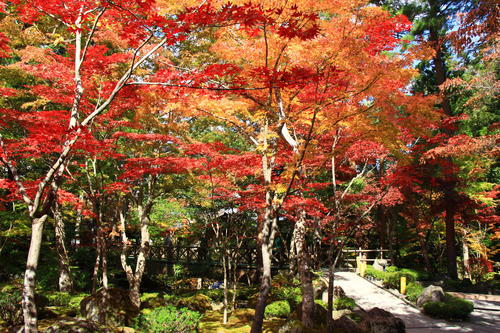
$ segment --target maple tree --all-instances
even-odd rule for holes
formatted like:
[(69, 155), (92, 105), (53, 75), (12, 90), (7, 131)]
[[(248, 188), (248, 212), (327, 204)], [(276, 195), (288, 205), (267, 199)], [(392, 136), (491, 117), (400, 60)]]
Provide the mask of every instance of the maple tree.
[[(298, 271), (302, 288), (302, 322), (306, 328), (314, 328), (313, 268), (321, 266), (318, 258), (323, 246), (329, 249), (330, 278), (328, 308), (331, 314), (333, 299), (333, 270), (345, 244), (353, 238), (359, 242), (376, 225), (384, 244), (385, 214), (396, 212), (415, 229), (428, 269), (432, 270), (424, 235), (443, 219), (447, 223), (449, 256), (453, 258), (456, 222), (460, 221), (465, 244), (480, 236), (467, 223), (483, 222), (495, 215), (489, 205), (497, 193), (484, 173), (492, 167), (498, 138), (490, 121), (477, 132), (457, 135), (459, 127), (466, 123), (465, 117), (456, 117), (458, 109), (483, 108), (495, 97), (473, 71), (463, 79), (446, 81), (448, 74), (442, 36), (446, 23), (440, 1), (429, 1), (428, 17), (414, 24), (414, 34), (429, 30), (429, 43), (408, 42), (409, 19), (361, 1), (262, 1), (258, 2), (188, 1), (62, 1), (16, 0), (3, 5), (0, 32), (1, 81), (0, 158), (5, 176), (0, 183), (6, 202), (23, 202), (31, 223), (31, 241), (24, 280), (23, 305), (26, 332), (37, 332), (37, 317), (33, 294), (44, 223), (53, 218), (60, 266), (61, 289), (71, 289), (69, 256), (65, 247), (64, 210), (71, 206), (92, 225), (97, 250), (93, 274), (93, 293), (100, 282), (107, 291), (107, 250), (113, 238), (121, 237), (121, 263), (129, 284), (129, 296), (134, 306), (140, 307), (140, 288), (151, 240), (152, 213), (157, 202), (169, 198), (171, 188), (189, 186), (205, 235), (213, 232), (222, 263), (224, 282), (224, 322), (227, 318), (229, 280), (233, 279), (233, 307), (236, 295), (236, 257), (228, 248), (242, 246), (241, 234), (255, 233), (262, 277), (252, 332), (262, 332), (264, 312), (271, 286), (271, 265), (276, 240), (289, 242), (291, 272)], [(491, 1), (482, 1), (464, 18), (463, 29), (468, 44), (480, 36), (486, 59), (494, 59), (494, 15), (485, 9)], [(130, 222), (136, 214), (140, 229), (139, 252), (134, 269), (128, 260)], [(433, 64), (432, 85), (422, 76), (411, 84), (417, 72), (412, 66), (422, 58)], [(454, 88), (466, 86), (472, 97), (459, 106)], [(484, 25), (475, 25), (470, 17), (480, 17)], [(488, 85), (495, 88), (495, 78), (489, 75)], [(291, 229), (289, 240), (282, 234), (283, 229)], [(456, 264), (448, 260), (452, 277)], [(190, 183), (179, 182), (181, 175)], [(441, 100), (430, 94), (439, 92)], [(412, 14), (402, 6), (402, 13)]]
[[(261, 184), (246, 191), (251, 195), (250, 204), (261, 209), (258, 237), (263, 265), (263, 275), (260, 295), (252, 332), (261, 330), (263, 313), (270, 287), (270, 259), (279, 216), (289, 200), (299, 207), (311, 207), (300, 203), (309, 201), (301, 194), (302, 178), (307, 178), (305, 164), (310, 154), (315, 157), (314, 147), (319, 134), (330, 128), (341, 125), (366, 127), (394, 134), (417, 117), (420, 121), (432, 114), (431, 108), (421, 108), (418, 113), (412, 113), (413, 101), (401, 91), (414, 72), (403, 67), (412, 59), (411, 53), (404, 57), (389, 57), (384, 53), (393, 49), (399, 41), (394, 34), (409, 28), (409, 23), (402, 16), (392, 17), (378, 8), (362, 7), (359, 3), (339, 4), (333, 15), (321, 20), (317, 14), (322, 10), (331, 13), (331, 6), (303, 3), (281, 7), (269, 2), (269, 8), (263, 7), (271, 19), (248, 30), (235, 29), (231, 27), (219, 29), (216, 33), (217, 40), (209, 50), (234, 66), (206, 88), (217, 91), (213, 94), (217, 99), (226, 90), (230, 96), (222, 104), (200, 99), (195, 101), (200, 114), (208, 114), (231, 123), (254, 144), (261, 159)], [(311, 278), (305, 239), (305, 212), (295, 223), (299, 265), (303, 282), (303, 320), (310, 328), (313, 308)], [(391, 122), (403, 104), (411, 116), (398, 118), (398, 126)], [(239, 51), (242, 46), (255, 52), (243, 54)], [(383, 126), (374, 125), (372, 117), (382, 120)], [(406, 141), (402, 140), (391, 148), (399, 147)], [(208, 66), (205, 73), (215, 68)], [(298, 195), (290, 196), (295, 191)]]
[[(13, 180), (2, 184), (20, 195), (26, 205), (32, 224), (31, 244), (27, 262), (23, 295), (23, 307), (26, 332), (37, 331), (37, 319), (34, 298), (35, 279), (43, 227), (48, 216), (46, 212), (59, 188), (61, 179), (72, 154), (85, 137), (91, 138), (89, 128), (97, 117), (106, 111), (110, 114), (133, 107), (136, 88), (130, 79), (146, 75), (149, 69), (145, 64), (168, 45), (172, 45), (186, 38), (186, 34), (196, 26), (211, 24), (229, 19), (231, 13), (222, 11), (220, 15), (198, 15), (199, 8), (188, 9), (174, 19), (160, 16), (154, 1), (85, 2), (79, 1), (13, 1), (6, 10), (8, 14), (13, 15), (27, 24), (49, 21), (54, 28), (51, 36), (58, 32), (60, 36), (52, 43), (65, 45), (59, 52), (42, 47), (29, 46), (17, 52), (22, 60), (14, 65), (40, 80), (30, 87), (30, 93), (36, 98), (27, 106), (33, 108), (32, 112), (4, 110), (2, 127), (17, 123), (25, 128), (27, 135), (14, 140), (1, 138), (2, 152), (2, 162), (12, 175)], [(18, 171), (16, 158), (39, 158), (52, 155), (49, 166), (39, 179), (28, 182)], [(2, 35), (3, 56), (7, 50), (4, 35)], [(253, 24), (252, 20), (242, 24)], [(112, 44), (113, 48), (109, 48), (106, 43)]]

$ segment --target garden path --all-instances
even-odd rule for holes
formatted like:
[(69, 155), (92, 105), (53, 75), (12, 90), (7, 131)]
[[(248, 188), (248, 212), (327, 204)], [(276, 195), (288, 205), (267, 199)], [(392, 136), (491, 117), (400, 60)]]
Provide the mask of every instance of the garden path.
[(412, 333), (462, 332), (487, 333), (500, 333), (500, 304), (496, 302), (474, 301), (476, 309), (472, 314), (468, 322), (451, 323), (446, 321), (431, 318), (423, 314), (417, 309), (392, 294), (352, 272), (335, 272), (335, 285), (342, 287), (348, 297), (353, 298), (360, 307), (366, 310), (376, 307), (384, 309), (392, 313), (397, 317), (401, 318), (405, 322), (407, 332)]

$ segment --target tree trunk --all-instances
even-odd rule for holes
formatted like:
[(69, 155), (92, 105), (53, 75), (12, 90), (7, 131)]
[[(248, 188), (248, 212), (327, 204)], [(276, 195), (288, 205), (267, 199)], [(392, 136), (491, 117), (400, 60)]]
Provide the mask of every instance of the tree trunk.
[(259, 233), (258, 238), (262, 255), (262, 274), (258, 300), (256, 305), (255, 314), (250, 333), (261, 333), (267, 299), (271, 289), (271, 279), (272, 275), (271, 270), (272, 247), (277, 227), (277, 220), (272, 209), (266, 209), (266, 214), (263, 227)]
[(419, 232), (417, 227), (417, 235), (421, 249), (422, 256), (423, 256), (425, 268), (428, 273), (431, 273), (433, 270), (432, 265), (430, 260), (428, 251), (426, 246), (426, 242), (423, 235), (421, 235), (421, 232)]
[(137, 205), (141, 223), (141, 240), (139, 252), (137, 258), (135, 271), (133, 271), (131, 267), (126, 261), (128, 244), (128, 239), (126, 235), (125, 216), (123, 211), (119, 211), (120, 223), (120, 227), (122, 238), (121, 264), (126, 274), (129, 285), (129, 297), (132, 303), (139, 309), (141, 304), (140, 297), (140, 288), (146, 265), (146, 259), (149, 248), (150, 239), (149, 228), (149, 213), (151, 206), (149, 204), (144, 207), (141, 205)]
[(311, 329), (314, 325), (313, 317), (314, 315), (314, 297), (312, 281), (312, 276), (310, 264), (310, 259), (306, 239), (306, 227), (305, 212), (301, 212), (300, 216), (295, 225), (297, 251), (298, 263), (298, 269), (301, 282), (302, 300), (302, 324), (307, 328)]
[(99, 246), (97, 246), (96, 257), (96, 259), (94, 265), (92, 279), (92, 284), (91, 293), (94, 294), (95, 294), (97, 290), (98, 280), (98, 275), (100, 264), (101, 256), (101, 252)]
[(233, 263), (233, 272), (232, 276), (233, 282), (233, 289), (232, 302), (231, 300), (232, 308), (231, 306), (232, 311), (234, 311), (236, 307), (237, 286), (238, 281), (237, 280), (237, 269), (236, 260), (234, 260)]
[(469, 253), (469, 246), (468, 246), (466, 237), (466, 233), (464, 233), (462, 240), (463, 254), (464, 278), (465, 279), (471, 279), (470, 256)]
[[(456, 193), (454, 179), (448, 179), (448, 183), (445, 190), (443, 199), (446, 204), (445, 210), (446, 212), (445, 222), (446, 228), (446, 245), (448, 276), (454, 280), (458, 279), (456, 258), (457, 254), (455, 244), (455, 232), (454, 217), (456, 210), (454, 198)], [(432, 24), (429, 30), (429, 41), (434, 44), (435, 54), (433, 61), (435, 69), (434, 74), (437, 88), (446, 81), (448, 73), (441, 46), (440, 29), (442, 28)], [(446, 91), (442, 91), (442, 107), (445, 115), (449, 116), (453, 116), (451, 104)], [(432, 17), (436, 17), (440, 11), (440, 2), (435, 0), (430, 0), (431, 12)], [(454, 134), (451, 130), (445, 128), (444, 133), (450, 136)], [(452, 163), (451, 158), (446, 158)]]
[(228, 318), (228, 283), (227, 274), (228, 274), (227, 269), (226, 251), (224, 251), (223, 254), (223, 280), (224, 285), (223, 296), (224, 294), (223, 303), (223, 324), (227, 324)]
[(455, 207), (453, 201), (449, 202), (449, 200), (446, 205), (446, 214), (445, 218), (446, 232), (446, 246), (447, 258), (448, 274), (451, 279), (456, 280), (458, 279), (457, 266), (457, 258), (455, 242), (455, 222), (454, 218), (455, 212)]
[(71, 275), (68, 253), (65, 244), (65, 237), (64, 222), (60, 208), (59, 204), (55, 201), (53, 212), (55, 224), (56, 247), (59, 260), (59, 291), (64, 292), (73, 292), (73, 281)]
[(251, 333), (261, 333), (267, 299), (271, 289), (271, 249), (269, 249), (269, 244), (265, 241), (261, 243), (262, 263), (262, 271), (261, 284), (253, 322), (252, 321)]
[(41, 218), (32, 218), (32, 228), (30, 245), (27, 260), (24, 281), (22, 301), (22, 305), (24, 321), (24, 332), (27, 333), (38, 332), (37, 325), (37, 311), (35, 301), (35, 291), (36, 275), (43, 233), (43, 227), (48, 215), (43, 215)]

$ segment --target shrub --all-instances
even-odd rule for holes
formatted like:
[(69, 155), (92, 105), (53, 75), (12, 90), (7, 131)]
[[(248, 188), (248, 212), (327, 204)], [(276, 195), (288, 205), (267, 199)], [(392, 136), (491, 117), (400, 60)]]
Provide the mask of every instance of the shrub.
[(391, 272), (395, 272), (399, 270), (400, 269), (396, 266), (388, 266), (385, 271), (390, 273)]
[(293, 308), (294, 308), (299, 304), (302, 302), (302, 296), (300, 287), (284, 287), (280, 288), (277, 288), (272, 290), (272, 299), (277, 300), (279, 300), (288, 301), (289, 305)]
[(9, 292), (0, 292), (0, 319), (8, 326), (13, 326), (21, 324), (23, 320), (22, 314), (21, 299), (21, 292), (17, 290), (14, 290)]
[(335, 310), (341, 310), (345, 309), (352, 310), (356, 305), (355, 301), (352, 298), (346, 297), (335, 298), (333, 305)]
[(385, 275), (388, 273), (381, 271), (377, 270), (371, 265), (367, 265), (366, 271), (365, 272), (366, 276), (369, 276), (375, 279), (379, 280), (383, 280)]
[(401, 277), (405, 276), (407, 278), (407, 282), (411, 282), (415, 281), (415, 277), (411, 274), (406, 272), (398, 271), (397, 272), (387, 273), (383, 279), (383, 283), (384, 287), (389, 288), (399, 289)]
[(447, 294), (446, 293), (444, 302), (428, 302), (424, 304), (423, 308), (425, 313), (433, 317), (450, 320), (466, 320), (469, 316), (473, 309), (473, 303), (467, 300)]
[(54, 292), (47, 295), (48, 300), (50, 305), (57, 306), (64, 306), (68, 305), (71, 299), (71, 295), (69, 293), (65, 292)]
[(268, 318), (274, 317), (283, 318), (287, 318), (290, 314), (290, 306), (288, 302), (286, 301), (275, 301), (266, 306), (265, 313), (265, 317)]
[(195, 332), (202, 315), (200, 313), (184, 308), (179, 309), (170, 305), (166, 307), (156, 308), (151, 311), (151, 312), (141, 315), (138, 319), (136, 327), (146, 332), (157, 333), (190, 333)]
[(407, 299), (412, 302), (416, 302), (418, 298), (421, 294), (424, 289), (424, 287), (418, 283), (416, 282), (410, 282), (407, 286)]
[(315, 300), (314, 301), (314, 302), (322, 307), (326, 310), (328, 306), (327, 302), (322, 301), (324, 300), (317, 299)]

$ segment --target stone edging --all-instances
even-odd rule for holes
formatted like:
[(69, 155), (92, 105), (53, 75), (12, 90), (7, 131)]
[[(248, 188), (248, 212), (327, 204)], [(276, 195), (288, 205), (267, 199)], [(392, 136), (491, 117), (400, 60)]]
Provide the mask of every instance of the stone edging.
[(500, 302), (500, 295), (480, 294), (469, 293), (455, 292), (447, 292), (447, 293), (457, 297), (459, 297), (470, 300), (489, 301), (491, 301)]

